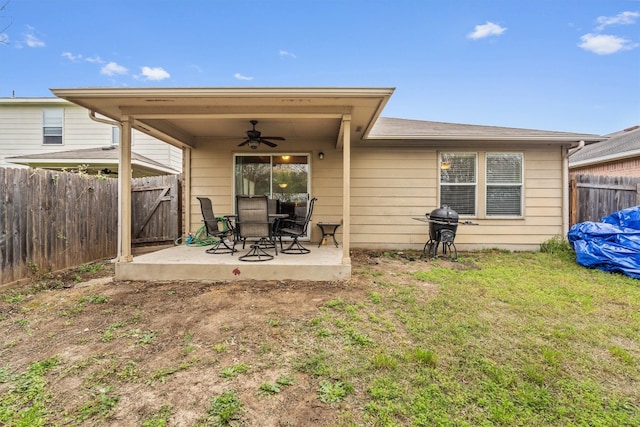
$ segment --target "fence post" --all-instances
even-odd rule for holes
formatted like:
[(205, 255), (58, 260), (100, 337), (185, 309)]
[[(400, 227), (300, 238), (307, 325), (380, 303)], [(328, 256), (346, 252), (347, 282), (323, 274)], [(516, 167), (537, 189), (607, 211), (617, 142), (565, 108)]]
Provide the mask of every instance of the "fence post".
[(578, 207), (577, 199), (578, 201), (576, 177), (572, 177), (570, 180), (570, 221), (569, 225), (570, 227), (577, 223), (577, 215)]

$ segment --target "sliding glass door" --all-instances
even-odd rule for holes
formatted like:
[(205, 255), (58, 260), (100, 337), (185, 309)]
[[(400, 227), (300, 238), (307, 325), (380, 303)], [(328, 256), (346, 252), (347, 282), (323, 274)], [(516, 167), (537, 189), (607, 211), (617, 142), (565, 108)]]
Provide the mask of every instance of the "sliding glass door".
[(234, 187), (235, 195), (266, 195), (271, 199), (277, 200), (277, 213), (287, 213), (292, 219), (306, 216), (310, 191), (309, 184), (309, 155), (304, 154), (290, 155), (243, 155), (239, 154), (235, 156)]

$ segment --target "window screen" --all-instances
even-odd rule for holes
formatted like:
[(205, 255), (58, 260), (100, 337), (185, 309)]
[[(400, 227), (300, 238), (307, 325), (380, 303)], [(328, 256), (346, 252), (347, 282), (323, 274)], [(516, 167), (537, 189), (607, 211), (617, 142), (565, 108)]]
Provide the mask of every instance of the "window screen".
[(460, 215), (476, 215), (476, 195), (477, 173), (477, 153), (441, 153), (440, 158), (440, 204), (448, 206), (454, 210)]
[(487, 153), (486, 158), (486, 212), (488, 216), (522, 216), (523, 159), (522, 153)]

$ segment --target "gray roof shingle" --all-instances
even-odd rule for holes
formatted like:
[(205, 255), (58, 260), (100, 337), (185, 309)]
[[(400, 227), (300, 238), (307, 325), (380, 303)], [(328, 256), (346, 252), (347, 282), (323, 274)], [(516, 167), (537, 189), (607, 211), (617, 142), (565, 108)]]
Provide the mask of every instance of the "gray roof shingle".
[(594, 141), (603, 139), (599, 135), (514, 128), (450, 123), (404, 119), (380, 117), (370, 131), (367, 139), (458, 139), (462, 140), (469, 139), (478, 140), (507, 139), (511, 138), (519, 140), (553, 139), (580, 140)]
[(590, 164), (614, 160), (631, 156), (640, 156), (640, 126), (634, 126), (624, 130), (607, 135), (608, 139), (594, 144), (588, 145), (576, 152), (570, 155), (569, 160), (570, 166), (578, 166), (582, 164)]

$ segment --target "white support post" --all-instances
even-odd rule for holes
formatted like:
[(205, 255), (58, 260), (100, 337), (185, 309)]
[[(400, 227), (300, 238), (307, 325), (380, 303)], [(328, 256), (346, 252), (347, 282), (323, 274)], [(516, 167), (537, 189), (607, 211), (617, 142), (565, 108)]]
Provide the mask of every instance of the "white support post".
[(191, 166), (191, 161), (192, 149), (189, 147), (183, 147), (182, 151), (183, 153), (183, 164), (182, 168), (183, 186), (183, 207), (184, 219), (183, 226), (184, 230), (182, 234), (187, 235), (191, 230), (191, 175), (192, 171)]
[(343, 140), (343, 231), (343, 253), (342, 264), (347, 265), (351, 265), (350, 250), (350, 200), (351, 154), (351, 142), (350, 138), (351, 114), (345, 114), (342, 118)]
[(133, 260), (132, 251), (132, 223), (131, 216), (132, 210), (131, 206), (132, 170), (131, 160), (132, 156), (131, 152), (132, 136), (132, 119), (125, 117), (122, 122), (122, 133), (119, 146), (119, 169), (118, 173), (119, 189), (119, 212), (118, 216), (119, 226), (118, 228), (120, 237), (119, 262), (130, 262)]

